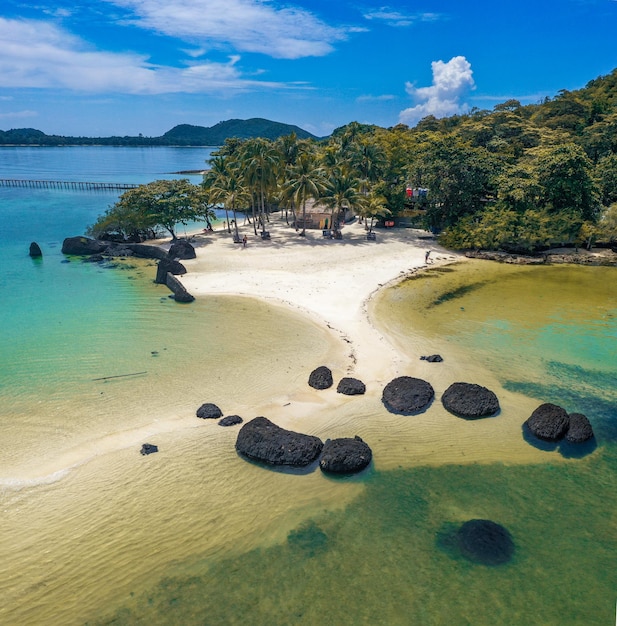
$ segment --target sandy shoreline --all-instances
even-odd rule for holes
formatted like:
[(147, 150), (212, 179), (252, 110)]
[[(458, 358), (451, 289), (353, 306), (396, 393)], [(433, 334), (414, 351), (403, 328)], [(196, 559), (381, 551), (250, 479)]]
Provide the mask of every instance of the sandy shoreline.
[(429, 265), (442, 264), (464, 258), (440, 247), (427, 232), (410, 229), (379, 229), (376, 241), (366, 241), (365, 225), (355, 222), (344, 227), (342, 241), (324, 238), (321, 231), (309, 229), (304, 239), (277, 217), (269, 225), (271, 239), (266, 241), (254, 236), (252, 226), (243, 226), (241, 236), (247, 234), (248, 245), (233, 244), (231, 235), (222, 230), (194, 237), (198, 259), (183, 262), (189, 272), (180, 278), (189, 292), (195, 296), (220, 294), (249, 296), (277, 302), (304, 312), (315, 322), (327, 326), (338, 338), (349, 344), (349, 362), (347, 374), (371, 381), (400, 375), (403, 358), (370, 321), (367, 312), (367, 302), (376, 291), (425, 266), (425, 252), (431, 250)]

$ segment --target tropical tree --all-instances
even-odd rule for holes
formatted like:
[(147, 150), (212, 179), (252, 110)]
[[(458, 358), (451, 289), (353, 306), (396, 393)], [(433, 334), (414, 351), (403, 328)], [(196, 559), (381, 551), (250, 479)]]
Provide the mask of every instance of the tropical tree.
[[(385, 197), (372, 192), (371, 192), (357, 208), (358, 212), (365, 220), (365, 230), (372, 234), (375, 219), (379, 217), (387, 217), (391, 215), (391, 211), (387, 208)], [(370, 217), (370, 223), (367, 221)]]
[(174, 179), (172, 180), (158, 180), (125, 192), (114, 206), (91, 229), (93, 233), (98, 231), (105, 221), (109, 222), (110, 218), (117, 216), (118, 224), (122, 224), (123, 233), (133, 230), (154, 229), (158, 226), (162, 227), (170, 233), (172, 239), (176, 239), (176, 225), (181, 224), (186, 225), (190, 222), (213, 219), (214, 213), (202, 188), (192, 184), (186, 179)]
[(302, 229), (301, 236), (306, 236), (306, 203), (308, 199), (319, 199), (325, 188), (325, 184), (323, 172), (319, 167), (314, 154), (307, 152), (299, 155), (294, 166), (289, 169), (289, 175), (285, 187), (285, 192), (288, 197), (292, 197), (298, 206), (302, 206)]
[(248, 200), (248, 194), (238, 167), (234, 163), (229, 161), (229, 157), (216, 157), (217, 160), (216, 165), (212, 160), (213, 167), (204, 180), (204, 186), (211, 202), (223, 204), (227, 218), (228, 232), (231, 233), (228, 211), (228, 209), (232, 209), (234, 229), (235, 230), (234, 241), (239, 242), (240, 240), (237, 221), (236, 210), (240, 205)]
[(342, 213), (347, 209), (354, 211), (360, 209), (366, 201), (364, 194), (360, 191), (361, 181), (345, 168), (334, 168), (327, 178), (323, 194), (320, 200), (327, 206), (332, 209), (332, 220), (335, 230), (339, 228)]

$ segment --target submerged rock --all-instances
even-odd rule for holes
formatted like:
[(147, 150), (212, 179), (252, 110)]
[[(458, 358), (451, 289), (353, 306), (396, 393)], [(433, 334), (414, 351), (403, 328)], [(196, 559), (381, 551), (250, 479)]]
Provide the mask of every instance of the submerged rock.
[(442, 362), (443, 358), (439, 354), (435, 354), (433, 355), (426, 356), (422, 356), (421, 355), (420, 360), (425, 360), (428, 362)]
[(303, 467), (308, 465), (317, 459), (323, 448), (323, 442), (317, 437), (298, 433), (281, 428), (264, 417), (257, 417), (243, 425), (238, 434), (235, 446), (238, 453), (251, 459), (272, 465)]
[(29, 250), (29, 256), (33, 258), (43, 257), (42, 252), (42, 251), (38, 243), (34, 242), (33, 241), (30, 245)]
[(593, 429), (588, 419), (584, 414), (576, 413), (571, 413), (569, 416), (569, 425), (565, 436), (567, 441), (574, 443), (582, 443), (591, 439), (594, 437)]
[(290, 532), (287, 538), (288, 543), (291, 548), (301, 550), (305, 556), (311, 557), (327, 548), (328, 539), (326, 533), (318, 526), (314, 522), (310, 521), (309, 522)]
[(534, 410), (531, 416), (526, 420), (525, 424), (533, 435), (542, 440), (552, 442), (561, 440), (565, 435), (569, 426), (569, 417), (567, 412), (560, 406), (550, 403), (544, 403)]
[(452, 413), (463, 418), (472, 419), (490, 416), (496, 414), (500, 408), (499, 402), (496, 395), (490, 390), (485, 387), (476, 384), (460, 382), (456, 382), (448, 387), (442, 396), (442, 403), (445, 408)]
[(218, 423), (218, 425), (226, 427), (235, 425), (239, 424), (243, 422), (243, 420), (240, 416), (236, 415), (232, 415), (222, 418)]
[(223, 417), (223, 414), (221, 410), (216, 404), (210, 403), (204, 403), (197, 409), (196, 413), (197, 417), (204, 419), (217, 419)]
[(462, 524), (457, 534), (458, 545), (463, 556), (474, 562), (486, 565), (499, 565), (510, 561), (514, 553), (515, 544), (508, 530), (502, 526), (490, 520), (478, 519), (473, 519)]
[(404, 415), (411, 415), (419, 413), (425, 410), (434, 398), (434, 390), (430, 383), (421, 379), (406, 376), (402, 376), (394, 379), (386, 385), (382, 394), (382, 401), (385, 406), (390, 412)]
[(368, 466), (372, 459), (372, 450), (360, 437), (356, 436), (355, 438), (340, 438), (326, 441), (320, 460), (320, 468), (325, 472), (346, 474), (359, 472)]
[(308, 384), (312, 387), (319, 390), (330, 388), (333, 384), (333, 378), (331, 370), (326, 366), (320, 366), (310, 373)]
[(361, 395), (366, 392), (366, 388), (365, 384), (361, 381), (355, 378), (349, 377), (343, 377), (339, 382), (337, 388), (337, 392), (346, 395)]
[(157, 446), (153, 444), (146, 443), (142, 445), (142, 447), (140, 451), (141, 455), (147, 455), (158, 452), (158, 446)]

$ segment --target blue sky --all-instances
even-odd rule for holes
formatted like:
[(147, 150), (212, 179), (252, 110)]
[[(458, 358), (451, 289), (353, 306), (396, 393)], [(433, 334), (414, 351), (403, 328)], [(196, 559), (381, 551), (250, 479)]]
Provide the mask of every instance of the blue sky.
[(34, 127), (49, 134), (94, 136), (131, 135), (159, 136), (177, 124), (212, 125), (225, 119), (259, 117), (295, 124), (321, 137), (351, 120), (388, 127), (403, 122), (413, 126), (424, 115), (446, 116), (476, 107), (486, 109), (513, 97), (527, 105), (565, 89), (576, 89), (617, 67), (617, 0), (505, 0), (498, 2), (439, 0), (372, 2), (365, 0), (78, 0), (34, 1), (2, 0), (0, 11), (0, 129)]

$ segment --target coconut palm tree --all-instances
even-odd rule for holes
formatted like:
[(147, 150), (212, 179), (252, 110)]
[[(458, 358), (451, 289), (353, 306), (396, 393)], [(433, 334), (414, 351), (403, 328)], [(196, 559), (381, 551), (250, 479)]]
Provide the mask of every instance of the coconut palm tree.
[[(365, 230), (372, 234), (375, 217), (386, 217), (391, 215), (391, 211), (386, 207), (386, 200), (384, 196), (379, 195), (372, 191), (369, 195), (365, 197), (365, 200), (359, 208), (360, 215), (365, 218)], [(368, 221), (369, 217), (370, 219), (370, 227)]]
[[(235, 231), (234, 238), (234, 242), (240, 242), (236, 212), (237, 207), (248, 200), (248, 194), (238, 167), (230, 163), (225, 169), (225, 175), (214, 178), (211, 183), (206, 189), (211, 200), (218, 203), (222, 203), (227, 214), (228, 208), (232, 209), (234, 229)], [(232, 232), (229, 228), (229, 220), (227, 220), (228, 226), (228, 232)]]
[(309, 198), (318, 199), (325, 190), (325, 184), (323, 175), (323, 171), (319, 168), (317, 160), (314, 154), (307, 152), (299, 155), (295, 164), (289, 170), (289, 177), (286, 183), (284, 190), (288, 197), (292, 197), (297, 204), (302, 207), (303, 222), (301, 236), (306, 236), (306, 203)]
[(322, 194), (321, 201), (332, 210), (332, 217), (333, 227), (338, 230), (340, 223), (342, 212), (348, 209), (354, 211), (360, 209), (365, 201), (365, 197), (360, 190), (361, 182), (345, 167), (341, 168), (335, 167), (331, 172), (327, 180), (324, 193)]

